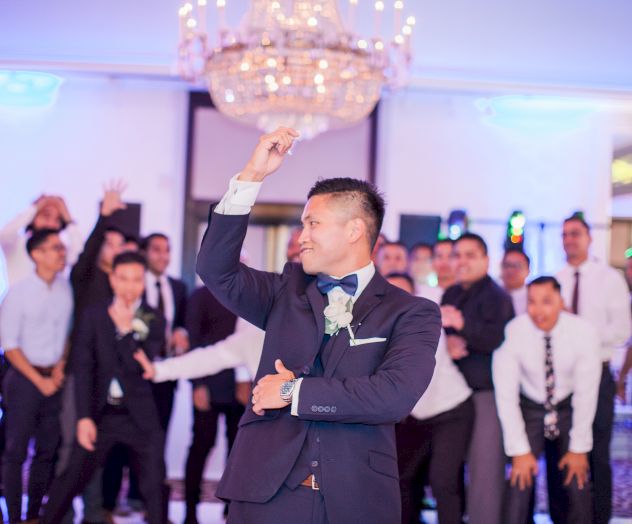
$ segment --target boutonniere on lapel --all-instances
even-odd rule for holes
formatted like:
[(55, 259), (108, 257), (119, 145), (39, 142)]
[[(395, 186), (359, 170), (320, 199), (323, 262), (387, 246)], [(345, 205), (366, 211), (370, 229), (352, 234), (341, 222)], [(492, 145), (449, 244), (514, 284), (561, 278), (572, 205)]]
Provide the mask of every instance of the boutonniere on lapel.
[(334, 289), (329, 295), (329, 304), (324, 310), (325, 320), (325, 333), (333, 336), (338, 334), (339, 330), (345, 328), (348, 330), (351, 340), (355, 339), (351, 326), (353, 319), (352, 311), (353, 305), (352, 299), (340, 289)]
[(149, 326), (150, 322), (154, 319), (154, 314), (143, 310), (141, 307), (136, 312), (131, 325), (133, 333), (133, 338), (138, 341), (142, 341), (146, 340), (149, 334)]

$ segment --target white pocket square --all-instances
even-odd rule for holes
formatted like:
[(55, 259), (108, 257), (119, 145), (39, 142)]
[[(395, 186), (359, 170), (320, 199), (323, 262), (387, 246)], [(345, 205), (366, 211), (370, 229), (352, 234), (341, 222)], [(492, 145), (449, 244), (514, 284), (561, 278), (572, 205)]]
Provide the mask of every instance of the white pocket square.
[(387, 340), (386, 338), (376, 337), (370, 337), (372, 338), (358, 339), (360, 338), (351, 339), (349, 340), (350, 346), (357, 346), (372, 343), (383, 342)]

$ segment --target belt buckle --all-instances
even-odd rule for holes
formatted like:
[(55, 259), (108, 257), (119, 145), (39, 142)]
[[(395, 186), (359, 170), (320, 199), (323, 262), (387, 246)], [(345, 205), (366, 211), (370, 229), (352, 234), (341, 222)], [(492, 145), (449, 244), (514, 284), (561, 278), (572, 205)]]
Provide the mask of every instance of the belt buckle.
[(316, 484), (315, 475), (312, 474), (311, 477), (311, 489), (315, 491), (319, 491), (320, 489), (318, 485)]

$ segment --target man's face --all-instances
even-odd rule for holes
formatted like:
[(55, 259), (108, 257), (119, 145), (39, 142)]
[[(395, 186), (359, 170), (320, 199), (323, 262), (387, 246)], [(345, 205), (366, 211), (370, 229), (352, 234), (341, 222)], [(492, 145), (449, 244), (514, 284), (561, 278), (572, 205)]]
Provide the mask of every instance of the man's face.
[(582, 223), (576, 220), (572, 220), (565, 223), (564, 222), (562, 235), (563, 247), (567, 257), (571, 259), (576, 258), (582, 259), (587, 258), (590, 244), (591, 242), (591, 237), (589, 233)]
[(309, 199), (304, 209), (302, 217), (303, 229), (299, 237), (300, 251), (300, 258), (304, 271), (309, 274), (316, 274), (320, 272), (337, 276), (337, 269), (348, 255), (350, 247), (350, 223), (348, 211), (344, 210), (342, 205), (328, 195), (315, 195)]
[(162, 275), (166, 270), (170, 262), (170, 245), (167, 239), (160, 237), (153, 237), (147, 246), (146, 257), (149, 270), (156, 275)]
[(377, 256), (377, 264), (380, 274), (385, 275), (392, 273), (407, 273), (408, 269), (408, 255), (407, 251), (404, 247), (397, 244), (387, 244), (382, 246)]
[(300, 228), (292, 230), (287, 246), (286, 257), (288, 262), (300, 263), (300, 246), (299, 239), (302, 232)]
[(488, 258), (479, 243), (474, 240), (469, 239), (465, 239), (457, 242), (454, 247), (454, 254), (456, 265), (456, 276), (458, 283), (466, 285), (470, 285), (480, 280), (487, 275), (489, 264)]
[(105, 238), (100, 250), (99, 259), (102, 265), (110, 267), (115, 257), (122, 252), (125, 241), (124, 237), (121, 233), (114, 231), (107, 231), (105, 237)]
[(61, 215), (57, 206), (53, 204), (48, 204), (43, 207), (36, 215), (32, 222), (34, 230), (50, 229), (57, 230), (61, 229), (62, 223)]
[(531, 285), (528, 290), (528, 300), (527, 311), (531, 319), (537, 328), (545, 332), (550, 332), (555, 326), (564, 307), (563, 300), (559, 292), (549, 283), (537, 285)]
[(410, 273), (415, 281), (423, 281), (432, 271), (432, 248), (424, 246), (419, 246), (412, 251), (409, 261), (410, 265)]
[(111, 286), (115, 297), (127, 304), (132, 304), (142, 297), (144, 291), (145, 279), (145, 269), (143, 265), (135, 262), (118, 265), (109, 276)]
[(45, 241), (32, 251), (31, 255), (35, 263), (38, 270), (56, 273), (62, 272), (66, 265), (66, 247), (61, 240), (58, 234), (53, 235), (49, 235)]
[(434, 272), (435, 272), (439, 280), (454, 280), (456, 272), (456, 260), (453, 254), (453, 247), (451, 243), (446, 242), (442, 242), (435, 245), (432, 262)]
[(501, 279), (506, 290), (516, 290), (523, 287), (529, 274), (529, 268), (525, 258), (521, 254), (513, 252), (508, 252), (505, 255), (501, 264)]

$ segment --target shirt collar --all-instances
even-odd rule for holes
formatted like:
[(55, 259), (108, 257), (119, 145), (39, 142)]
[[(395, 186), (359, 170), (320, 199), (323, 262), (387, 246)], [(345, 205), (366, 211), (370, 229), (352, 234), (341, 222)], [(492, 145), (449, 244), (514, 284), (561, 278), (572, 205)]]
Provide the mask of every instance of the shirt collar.
[(156, 283), (159, 281), (162, 285), (166, 284), (167, 278), (166, 274), (161, 274), (163, 275), (157, 276), (153, 273), (147, 269), (146, 274), (146, 283), (148, 288), (150, 285), (155, 287)]
[(335, 278), (343, 278), (352, 274), (356, 274), (358, 279), (358, 286), (353, 296), (354, 301), (358, 298), (367, 286), (373, 277), (375, 273), (375, 267), (372, 261), (365, 266), (357, 270), (342, 276), (343, 277), (332, 277)]

